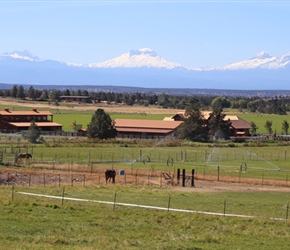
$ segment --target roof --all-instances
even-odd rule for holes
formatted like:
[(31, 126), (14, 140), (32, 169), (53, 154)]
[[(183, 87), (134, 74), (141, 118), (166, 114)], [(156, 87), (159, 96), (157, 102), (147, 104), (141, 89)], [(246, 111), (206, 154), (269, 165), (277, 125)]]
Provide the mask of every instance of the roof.
[(170, 117), (164, 117), (163, 121), (174, 121), (174, 118)]
[(13, 116), (18, 115), (16, 116), (23, 115), (28, 116), (28, 115), (32, 116), (37, 115), (39, 116), (44, 115), (54, 115), (49, 111), (39, 111), (36, 109), (34, 109), (30, 111), (16, 111), (12, 110), (7, 109), (0, 111), (0, 115), (7, 116)]
[[(35, 124), (39, 127), (62, 127), (62, 125), (54, 122), (35, 122)], [(30, 127), (31, 125), (31, 123), (29, 122), (7, 122), (7, 123), (16, 127)]]
[(172, 129), (153, 129), (137, 128), (117, 128), (117, 131), (120, 132), (129, 132), (133, 133), (131, 132), (140, 133), (152, 133), (167, 134), (173, 131)]
[(84, 99), (88, 99), (92, 97), (89, 96), (59, 96), (62, 98), (75, 98)]
[(246, 121), (240, 118), (237, 119), (239, 120), (230, 120), (231, 122), (231, 127), (235, 128), (236, 129), (250, 129), (251, 127), (251, 125)]
[(237, 116), (233, 115), (226, 115), (224, 118), (224, 120), (229, 120), (231, 121), (238, 120), (242, 119)]
[(113, 122), (115, 122), (115, 126), (118, 131), (120, 127), (121, 128), (131, 128), (154, 129), (166, 129), (173, 130), (180, 126), (182, 123), (182, 121), (177, 121), (157, 120), (145, 120), (125, 119), (117, 119)]

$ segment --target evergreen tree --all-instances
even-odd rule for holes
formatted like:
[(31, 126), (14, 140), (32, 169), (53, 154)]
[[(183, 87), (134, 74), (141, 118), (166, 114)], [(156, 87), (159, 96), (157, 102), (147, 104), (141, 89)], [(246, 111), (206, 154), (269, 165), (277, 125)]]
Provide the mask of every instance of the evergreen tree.
[(87, 130), (87, 136), (90, 138), (94, 138), (105, 139), (112, 138), (116, 137), (117, 132), (111, 119), (110, 115), (106, 113), (103, 109), (97, 109), (90, 122), (88, 125)]
[(32, 99), (30, 100), (35, 100), (35, 88), (34, 90), (33, 86), (30, 86), (27, 93), (28, 98)]
[(208, 120), (208, 124), (209, 134), (214, 138), (212, 139), (217, 139), (221, 138), (228, 139), (230, 135), (230, 129), (231, 123), (229, 120), (225, 120), (225, 114), (223, 114), (223, 110), (220, 108), (216, 108), (218, 109), (214, 109), (212, 113), (210, 113), (210, 116)]
[(284, 120), (282, 124), (282, 131), (286, 134), (284, 135), (288, 135), (289, 126), (289, 122), (288, 124), (287, 120)]
[(17, 90), (16, 97), (19, 99), (25, 99), (24, 87), (21, 85), (20, 85)]
[(204, 141), (208, 139), (208, 135), (206, 126), (206, 122), (199, 108), (199, 104), (195, 104), (190, 106), (186, 109), (185, 116), (187, 117), (178, 130), (179, 136), (182, 139), (187, 139), (193, 141)]
[(34, 119), (32, 122), (31, 120), (30, 128), (29, 126), (28, 130), (26, 134), (24, 134), (24, 138), (28, 140), (28, 141), (32, 143), (36, 143), (41, 134), (41, 129), (36, 125)]
[(252, 120), (250, 123), (251, 128), (250, 131), (251, 135), (256, 135), (257, 127), (257, 126)]
[(269, 134), (272, 134), (273, 133), (272, 126), (272, 121), (267, 120), (264, 126)]
[(12, 97), (16, 98), (17, 94), (18, 87), (16, 86), (18, 85), (14, 85), (11, 90), (11, 97)]

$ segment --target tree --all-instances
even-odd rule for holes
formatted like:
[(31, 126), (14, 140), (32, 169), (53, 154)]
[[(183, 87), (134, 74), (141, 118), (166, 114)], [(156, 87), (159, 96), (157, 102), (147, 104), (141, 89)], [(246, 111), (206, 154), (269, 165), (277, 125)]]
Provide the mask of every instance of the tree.
[(284, 135), (288, 135), (289, 126), (289, 122), (288, 124), (287, 120), (284, 120), (282, 124), (282, 131), (286, 134)]
[(272, 121), (267, 120), (264, 126), (268, 133), (271, 134), (273, 133), (272, 126)]
[(17, 93), (17, 89), (18, 89), (17, 85), (14, 85), (11, 90), (11, 97), (17, 98), (16, 97)]
[(41, 129), (36, 125), (34, 119), (32, 122), (31, 120), (30, 128), (29, 126), (28, 130), (26, 134), (24, 134), (24, 138), (28, 140), (28, 141), (32, 143), (36, 143), (41, 134)]
[(257, 130), (257, 126), (252, 120), (250, 123), (251, 128), (250, 131), (251, 135), (256, 135)]
[(218, 109), (214, 109), (212, 113), (211, 112), (208, 121), (208, 127), (210, 135), (215, 139), (221, 138), (228, 139), (230, 135), (230, 129), (231, 123), (229, 120), (225, 120), (225, 114), (223, 114), (223, 110), (220, 108), (216, 108)]
[(212, 101), (211, 105), (213, 109), (221, 109), (230, 107), (231, 104), (229, 100), (225, 97), (223, 97), (219, 96), (219, 97), (214, 98)]
[(206, 126), (206, 122), (199, 108), (199, 104), (193, 104), (195, 105), (191, 105), (186, 109), (185, 116), (187, 117), (178, 130), (179, 136), (182, 139), (187, 139), (193, 141), (204, 141), (208, 139), (208, 135)]
[(90, 138), (94, 138), (105, 139), (112, 138), (116, 137), (117, 132), (111, 119), (110, 115), (106, 113), (103, 109), (97, 109), (91, 119), (90, 123), (88, 124), (87, 131), (87, 136)]
[(28, 90), (27, 95), (31, 100), (35, 100), (35, 88), (34, 90), (33, 86), (30, 86)]
[(25, 99), (24, 87), (21, 85), (20, 85), (17, 90), (16, 97), (19, 99)]

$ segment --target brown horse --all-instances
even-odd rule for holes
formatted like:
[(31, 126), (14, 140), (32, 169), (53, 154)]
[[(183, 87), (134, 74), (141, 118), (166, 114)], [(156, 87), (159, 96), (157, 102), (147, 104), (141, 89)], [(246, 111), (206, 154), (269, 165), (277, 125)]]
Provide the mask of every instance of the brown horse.
[(19, 159), (28, 159), (26, 160), (30, 159), (28, 160), (32, 159), (32, 155), (29, 153), (19, 153), (16, 159), (17, 162)]
[(107, 169), (105, 173), (106, 183), (110, 182), (109, 183), (112, 181), (112, 183), (116, 183), (115, 182), (116, 171), (112, 169)]

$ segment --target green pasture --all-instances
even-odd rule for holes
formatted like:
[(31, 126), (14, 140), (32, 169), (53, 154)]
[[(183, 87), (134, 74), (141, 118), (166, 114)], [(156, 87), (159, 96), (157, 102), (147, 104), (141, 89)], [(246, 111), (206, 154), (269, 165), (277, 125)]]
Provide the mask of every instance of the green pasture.
[[(259, 114), (236, 114), (240, 117), (248, 122), (252, 121), (258, 126), (257, 133), (260, 134), (266, 134), (267, 132), (264, 126), (267, 120), (272, 121), (273, 125), (272, 124), (273, 133), (282, 134), (282, 124), (285, 119), (290, 124), (290, 115)], [(83, 127), (87, 127), (92, 117), (93, 111), (84, 113), (81, 112), (69, 113), (61, 111), (55, 111), (54, 114), (54, 121), (58, 123), (63, 124), (63, 131), (72, 131), (72, 125), (75, 120), (77, 124), (81, 124)], [(165, 117), (169, 117), (173, 115), (163, 114), (146, 114), (148, 115), (141, 114), (133, 114), (117, 113), (113, 113), (109, 115), (111, 116), (112, 120), (119, 119), (140, 119), (157, 120), (161, 120)]]
[[(288, 177), (290, 180), (290, 149), (288, 144), (282, 145), (278, 145), (264, 144), (259, 146), (248, 144), (237, 143), (223, 144), (210, 144), (192, 143), (175, 145), (176, 141), (166, 140), (114, 140), (110, 142), (104, 142), (92, 141), (85, 139), (80, 140), (71, 138), (63, 139), (50, 139), (41, 144), (34, 145), (23, 142), (19, 139), (16, 141), (0, 141), (0, 147), (3, 154), (3, 163), (8, 162), (13, 165), (15, 154), (22, 152), (30, 152), (33, 156), (33, 160), (30, 164), (30, 168), (35, 163), (47, 163), (47, 169), (54, 167), (54, 164), (68, 164), (72, 166), (80, 165), (88, 168), (88, 170), (100, 167), (112, 167), (118, 170), (122, 169), (127, 170), (157, 170), (175, 172), (179, 169), (185, 169), (188, 171), (195, 169), (196, 174), (202, 175), (227, 176), (232, 176), (238, 179), (246, 177), (252, 177), (261, 179), (261, 183), (264, 179), (273, 179), (282, 180), (288, 187)], [(25, 165), (24, 161), (19, 165)], [(171, 144), (175, 146), (168, 146)]]
[[(80, 105), (75, 103), (60, 103), (60, 107), (53, 104), (52, 103), (49, 109), (54, 115), (54, 121), (63, 125), (63, 131), (72, 131), (72, 125), (74, 121), (78, 124), (82, 125), (82, 127), (86, 128), (90, 121), (94, 112), (90, 110), (83, 111), (75, 110), (74, 107)], [(273, 133), (282, 134), (282, 124), (285, 119), (290, 124), (290, 115), (261, 114), (243, 114), (237, 113), (237, 115), (248, 122), (252, 121), (258, 126), (257, 133), (262, 134), (268, 133), (267, 132), (264, 126), (267, 121), (272, 121), (273, 125), (272, 124)], [(126, 114), (128, 113), (122, 113), (108, 112), (113, 120), (118, 118), (123, 119), (140, 119), (161, 120), (165, 117), (171, 116), (175, 114), (157, 114), (135, 113)], [(25, 107), (9, 105), (2, 105), (0, 102), (0, 109), (8, 108), (12, 110), (28, 110), (29, 108)], [(235, 111), (231, 110), (231, 115), (235, 115)], [(72, 109), (63, 109), (64, 105), (65, 107), (69, 107)], [(47, 108), (39, 108), (39, 110), (47, 110)], [(37, 102), (34, 103), (37, 105)], [(130, 107), (127, 108), (130, 109)]]
[(288, 121), (289, 124), (290, 122), (290, 115), (284, 115), (266, 114), (236, 114), (240, 117), (250, 123), (250, 122), (254, 122), (257, 126), (258, 127), (257, 132), (259, 134), (263, 134), (268, 133), (265, 128), (264, 126), (265, 126), (266, 121), (272, 121), (272, 127), (273, 133), (280, 134), (282, 134), (283, 133), (282, 126), (284, 120)]
[[(8, 186), (1, 187), (0, 197), (1, 223), (0, 231), (1, 249), (127, 249), (214, 249), (255, 249), (259, 250), (286, 249), (290, 248), (289, 237), (289, 224), (287, 215), (289, 195), (285, 193), (261, 193), (257, 192), (239, 193), (210, 193), (204, 194), (196, 192), (180, 192), (165, 188), (139, 187), (123, 187), (117, 186), (69, 187), (14, 187)], [(113, 204), (56, 199), (24, 195), (19, 192), (26, 192), (75, 198), (113, 202)], [(149, 209), (118, 205), (114, 202), (162, 207), (166, 210)], [(167, 209), (183, 209), (196, 211), (220, 213), (221, 216), (214, 215), (172, 211)], [(234, 214), (254, 216), (254, 218), (227, 217), (222, 214)], [(277, 218), (282, 220), (274, 220), (270, 218)]]

